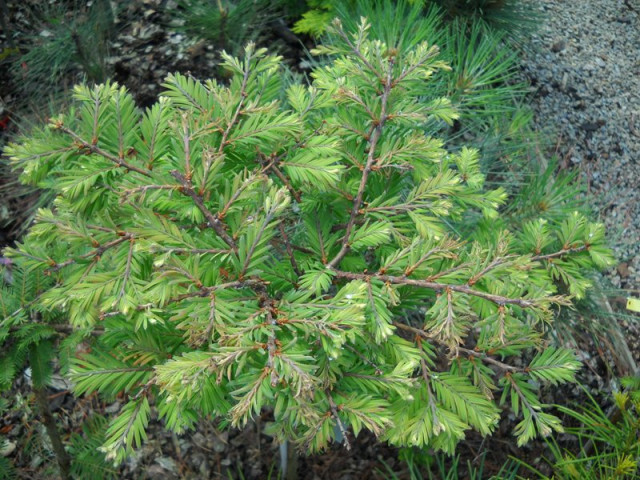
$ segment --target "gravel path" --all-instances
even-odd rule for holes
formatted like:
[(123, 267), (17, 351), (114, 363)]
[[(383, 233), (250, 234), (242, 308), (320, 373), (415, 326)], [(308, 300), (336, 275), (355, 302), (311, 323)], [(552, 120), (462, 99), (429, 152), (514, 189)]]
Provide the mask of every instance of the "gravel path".
[(538, 128), (558, 138), (558, 154), (562, 166), (579, 168), (587, 183), (592, 207), (606, 225), (609, 238), (620, 264), (606, 273), (614, 287), (629, 290), (620, 294), (638, 296), (640, 287), (640, 0), (526, 0), (542, 14), (543, 20), (523, 61), (523, 68), (535, 90), (532, 100)]

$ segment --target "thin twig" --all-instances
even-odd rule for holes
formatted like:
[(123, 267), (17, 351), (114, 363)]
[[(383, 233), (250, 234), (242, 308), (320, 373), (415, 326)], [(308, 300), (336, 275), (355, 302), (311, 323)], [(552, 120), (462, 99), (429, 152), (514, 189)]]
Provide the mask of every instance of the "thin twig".
[(270, 168), (283, 183), (294, 198), (298, 203), (301, 203), (301, 196), (300, 192), (296, 191), (291, 184), (289, 180), (276, 165), (271, 165)]
[(342, 26), (339, 26), (336, 30), (340, 37), (342, 38), (352, 51), (369, 70), (381, 81), (383, 80), (383, 76), (381, 74), (364, 56), (360, 50), (352, 43), (347, 34), (343, 30)]
[(366, 164), (363, 170), (361, 179), (357, 194), (353, 202), (352, 210), (345, 231), (340, 250), (336, 256), (327, 264), (329, 267), (334, 268), (344, 257), (350, 249), (349, 242), (352, 231), (361, 206), (369, 174), (370, 174), (376, 158), (375, 153), (377, 145), (382, 133), (382, 130), (387, 120), (387, 108), (388, 100), (392, 87), (393, 58), (389, 60), (389, 65), (381, 99), (381, 109), (380, 116), (374, 124), (373, 129), (368, 145), (369, 150)]
[(329, 390), (327, 388), (325, 391), (330, 407), (333, 418), (336, 420), (338, 427), (342, 435), (345, 447), (349, 451), (351, 448), (350, 442), (349, 442), (346, 429), (343, 423), (338, 414), (338, 407), (335, 402)]
[(130, 276), (132, 263), (134, 246), (135, 242), (134, 237), (131, 237), (129, 240), (130, 243), (125, 270), (123, 277), (123, 282), (119, 293), (117, 297), (116, 302), (117, 302), (124, 297), (128, 280)]
[(506, 297), (473, 289), (466, 285), (450, 284), (440, 283), (388, 275), (356, 273), (334, 270), (335, 276), (352, 280), (362, 280), (368, 282), (372, 280), (378, 280), (387, 283), (398, 285), (405, 285), (428, 289), (436, 291), (443, 291), (447, 289), (461, 293), (485, 299), (499, 305), (510, 304), (516, 305), (522, 308), (530, 308), (536, 306), (536, 302), (532, 300), (528, 300)]
[(247, 188), (251, 185), (256, 177), (255, 175), (251, 175), (243, 181), (241, 185), (235, 190), (229, 200), (218, 214), (218, 218), (224, 218), (233, 204), (240, 196), (244, 191)]
[(275, 330), (277, 323), (275, 318), (271, 311), (271, 307), (266, 308), (267, 322), (271, 328), (271, 332), (268, 337), (267, 346), (268, 355), (267, 366), (270, 372), (270, 383), (272, 387), (276, 387), (280, 379), (278, 373), (275, 368), (275, 358), (277, 354), (277, 348)]
[[(259, 280), (251, 279), (249, 280), (229, 282), (207, 287), (201, 287), (199, 290), (179, 295), (168, 300), (167, 303), (174, 303), (188, 298), (203, 297), (209, 296), (213, 292), (220, 290), (235, 288), (251, 288), (264, 283)], [(141, 305), (139, 308), (145, 306)]]
[(590, 247), (590, 245), (586, 244), (584, 245), (561, 250), (550, 254), (542, 255), (538, 255), (531, 257), (531, 261), (536, 261), (547, 260), (564, 256), (565, 255), (573, 253), (579, 253), (588, 250)]
[[(63, 335), (69, 335), (79, 330), (72, 325), (66, 324), (54, 324), (42, 323), (42, 325), (48, 327), (52, 329), (57, 333)], [(104, 327), (97, 326), (93, 326), (89, 333), (95, 336), (99, 336), (104, 333)], [(14, 325), (8, 328), (10, 332), (17, 332), (21, 330), (24, 325)], [(29, 323), (29, 325), (33, 325), (33, 323)]]
[(50, 268), (45, 271), (49, 272), (55, 272), (69, 265), (76, 263), (78, 260), (93, 257), (99, 257), (103, 255), (107, 250), (124, 242), (133, 238), (131, 234), (125, 234), (119, 238), (118, 238), (99, 246), (94, 250), (80, 256), (76, 259), (70, 259), (65, 261), (61, 263), (57, 263)]
[(228, 249), (219, 249), (213, 248), (209, 249), (203, 248), (185, 248), (163, 247), (151, 247), (151, 251), (155, 253), (158, 252), (162, 252), (180, 254), (219, 254), (232, 253), (232, 250)]
[(279, 225), (282, 238), (285, 244), (286, 250), (290, 260), (293, 269), (296, 274), (299, 277), (303, 275), (303, 273), (299, 268), (292, 250), (292, 248), (287, 235), (285, 231), (282, 221)]
[(239, 278), (241, 278), (245, 275), (251, 261), (254, 253), (268, 225), (274, 217), (275, 213), (275, 209), (273, 208), (267, 212), (264, 220), (254, 240), (246, 253), (246, 257), (241, 270), (239, 274)]
[(134, 171), (147, 177), (151, 177), (151, 174), (146, 171), (128, 163), (123, 160), (93, 144), (88, 142), (64, 125), (57, 125), (56, 128), (69, 135), (84, 148), (95, 154), (97, 154), (121, 167), (131, 171)]
[(185, 177), (190, 183), (192, 178), (191, 161), (190, 135), (189, 131), (186, 114), (184, 114), (182, 119), (183, 129), (183, 146), (184, 150), (185, 172)]
[(483, 361), (483, 362), (488, 363), (497, 367), (504, 371), (517, 372), (523, 372), (526, 370), (499, 361), (494, 358), (487, 355), (487, 354), (470, 349), (458, 347), (456, 351), (464, 353), (470, 356), (476, 357)]
[(235, 251), (237, 250), (237, 246), (234, 240), (226, 231), (226, 227), (219, 218), (210, 211), (206, 206), (203, 199), (192, 187), (189, 180), (175, 169), (169, 173), (180, 182), (183, 187), (181, 191), (184, 194), (190, 197), (207, 220), (210, 226), (222, 239), (229, 246)]

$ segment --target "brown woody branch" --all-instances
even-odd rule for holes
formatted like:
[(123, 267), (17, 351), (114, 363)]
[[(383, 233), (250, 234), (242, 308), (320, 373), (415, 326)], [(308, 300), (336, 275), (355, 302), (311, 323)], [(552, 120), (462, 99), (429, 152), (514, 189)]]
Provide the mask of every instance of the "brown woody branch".
[(349, 442), (346, 429), (342, 421), (339, 416), (338, 411), (338, 407), (335, 402), (333, 398), (329, 389), (326, 389), (325, 392), (329, 403), (332, 416), (336, 420), (339, 430), (342, 435), (345, 447), (349, 451), (351, 448), (350, 442)]
[[(57, 333), (63, 335), (69, 335), (74, 332), (78, 330), (71, 325), (67, 324), (47, 324), (43, 323), (42, 325), (46, 326), (52, 329)], [(104, 331), (104, 327), (94, 326), (89, 334), (96, 336), (100, 336)], [(14, 325), (9, 328), (9, 332), (17, 332), (21, 330), (24, 325)]]
[(531, 261), (535, 261), (548, 260), (561, 257), (568, 254), (574, 253), (578, 253), (589, 250), (590, 246), (589, 244), (585, 244), (578, 247), (574, 247), (566, 249), (563, 249), (557, 252), (549, 254), (543, 255), (537, 255), (531, 258)]
[(230, 253), (233, 251), (229, 249), (218, 249), (214, 248), (210, 249), (200, 248), (192, 248), (156, 247), (152, 247), (151, 250), (153, 252), (162, 252), (180, 254), (219, 254)]
[(423, 280), (411, 279), (403, 277), (379, 274), (372, 274), (356, 273), (334, 270), (335, 275), (340, 278), (345, 278), (349, 280), (362, 280), (368, 282), (372, 280), (378, 280), (390, 284), (411, 286), (433, 290), (439, 292), (449, 290), (485, 299), (499, 305), (511, 304), (524, 308), (531, 308), (537, 304), (533, 301), (521, 299), (516, 299), (488, 293), (473, 289), (467, 285), (449, 284), (434, 282)]
[[(392, 87), (393, 58), (389, 60), (389, 66), (383, 89), (381, 100), (381, 109), (380, 116), (374, 123), (368, 146), (369, 149), (366, 164), (363, 170), (362, 175), (357, 194), (354, 200), (349, 220), (346, 227), (340, 250), (338, 253), (327, 265), (332, 268), (338, 265), (350, 249), (349, 242), (352, 231), (361, 206), (368, 178), (376, 159), (375, 153), (378, 142), (381, 136), (382, 130), (388, 118), (387, 111), (388, 100)], [(348, 37), (344, 34), (344, 38), (348, 41)]]
[[(530, 262), (549, 260), (562, 257), (569, 254), (582, 252), (589, 249), (590, 245), (586, 244), (578, 247), (564, 248), (554, 253), (542, 255), (537, 255), (530, 258)], [(519, 255), (509, 255), (504, 257), (495, 259), (486, 267), (483, 270), (476, 274), (467, 281), (468, 285), (473, 285), (483, 276), (490, 271), (502, 265), (506, 264), (519, 257)]]
[(382, 81), (383, 77), (379, 71), (366, 59), (360, 50), (357, 46), (353, 44), (348, 36), (344, 31), (341, 25), (336, 28), (338, 34), (345, 42), (352, 51), (364, 65)]
[(294, 189), (289, 180), (279, 168), (274, 164), (269, 167), (283, 183), (294, 198), (298, 203), (302, 202), (300, 192)]
[(300, 277), (304, 273), (300, 269), (297, 263), (290, 243), (287, 235), (285, 231), (282, 221), (279, 225), (280, 230), (286, 249), (288, 255), (293, 269), (296, 274)]
[(126, 241), (134, 238), (133, 235), (127, 233), (118, 238), (99, 246), (94, 250), (83, 255), (82, 255), (76, 259), (70, 259), (60, 263), (50, 266), (52, 267), (46, 270), (49, 272), (55, 272), (69, 265), (76, 263), (78, 260), (93, 257), (99, 257), (105, 253), (108, 250)]
[[(463, 353), (469, 356), (478, 358), (484, 362), (495, 366), (504, 371), (511, 372), (523, 372), (524, 369), (513, 366), (497, 360), (482, 352), (479, 352), (474, 350), (461, 347), (456, 347), (455, 351), (458, 353)], [(410, 332), (423, 339), (433, 339), (433, 337), (427, 332), (425, 330), (410, 326), (400, 322), (393, 322), (393, 325), (402, 330)]]
[(464, 353), (471, 357), (475, 357), (478, 358), (484, 362), (495, 366), (504, 371), (511, 372), (523, 372), (526, 370), (499, 361), (494, 358), (487, 355), (487, 354), (470, 349), (459, 347), (457, 349), (458, 352)]
[[(202, 287), (199, 290), (179, 295), (173, 298), (169, 299), (167, 303), (174, 303), (189, 298), (202, 297), (206, 297), (210, 295), (215, 291), (234, 288), (252, 288), (260, 285), (264, 285), (263, 281), (255, 279), (250, 279), (242, 281), (236, 281), (219, 284), (214, 286)], [(139, 307), (146, 307), (146, 305), (142, 305)]]
[(174, 170), (169, 173), (182, 185), (181, 192), (186, 195), (192, 198), (192, 199), (198, 208), (205, 217), (209, 225), (222, 239), (229, 246), (235, 251), (237, 250), (237, 246), (234, 240), (226, 231), (226, 227), (220, 219), (207, 208), (202, 197), (192, 187), (189, 180), (177, 170)]
[(78, 135), (67, 127), (63, 125), (56, 125), (57, 129), (71, 136), (79, 145), (93, 153), (99, 155), (123, 168), (139, 173), (147, 177), (151, 177), (151, 174), (146, 171), (128, 163), (122, 158), (118, 157), (83, 139)]

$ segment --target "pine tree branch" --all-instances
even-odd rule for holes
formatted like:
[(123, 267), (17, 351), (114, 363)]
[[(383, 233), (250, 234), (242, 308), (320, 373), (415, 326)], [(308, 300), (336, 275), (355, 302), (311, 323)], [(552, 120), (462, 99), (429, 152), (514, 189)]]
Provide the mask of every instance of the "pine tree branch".
[(204, 338), (202, 343), (206, 342), (208, 343), (211, 339), (211, 334), (212, 334), (215, 322), (216, 310), (216, 301), (215, 292), (212, 292), (210, 298), (209, 312), (208, 323), (203, 335)]
[(227, 215), (228, 211), (234, 203), (240, 196), (253, 182), (253, 180), (257, 178), (257, 174), (252, 174), (251, 176), (245, 179), (239, 187), (233, 193), (229, 200), (218, 214), (217, 213), (218, 218), (223, 219)]
[(209, 296), (213, 292), (221, 290), (236, 288), (250, 288), (259, 284), (263, 284), (263, 282), (259, 280), (253, 280), (249, 279), (249, 280), (229, 282), (208, 287), (203, 287), (196, 291), (179, 295), (168, 300), (167, 303), (175, 303), (188, 298), (203, 297)]
[(548, 260), (565, 256), (566, 255), (574, 253), (578, 253), (589, 250), (590, 246), (589, 244), (585, 244), (578, 247), (574, 247), (560, 250), (560, 251), (549, 254), (543, 255), (538, 255), (531, 257), (531, 261), (535, 261)]
[(270, 373), (268, 369), (263, 369), (256, 381), (247, 394), (243, 396), (229, 412), (232, 419), (232, 425), (237, 426), (241, 423), (242, 418), (248, 411), (252, 409), (252, 403), (260, 389), (263, 381)]
[[(526, 372), (523, 368), (516, 367), (499, 361), (485, 353), (462, 347), (456, 347), (455, 353), (464, 353), (470, 356), (478, 358), (484, 362), (498, 367), (500, 370), (508, 372)], [(433, 338), (430, 334), (424, 330), (399, 322), (393, 322), (393, 325), (400, 329), (413, 333), (417, 336), (428, 340)]]
[(121, 237), (101, 245), (92, 251), (82, 255), (75, 259), (69, 259), (61, 263), (57, 263), (46, 270), (49, 272), (54, 272), (58, 271), (63, 268), (72, 264), (77, 263), (78, 260), (85, 259), (92, 257), (99, 257), (103, 255), (106, 251), (118, 245), (134, 238), (132, 234), (125, 233)]
[(411, 286), (428, 289), (436, 291), (443, 291), (447, 289), (457, 292), (485, 299), (499, 305), (512, 304), (524, 308), (536, 307), (536, 302), (532, 300), (527, 300), (516, 298), (505, 297), (500, 295), (492, 294), (473, 289), (466, 285), (448, 284), (388, 275), (378, 274), (353, 273), (333, 269), (333, 271), (337, 277), (352, 280), (362, 280), (366, 282), (373, 280), (378, 280), (390, 284)]
[(288, 255), (293, 269), (297, 276), (299, 277), (303, 275), (303, 273), (298, 266), (290, 243), (287, 235), (285, 231), (282, 221), (279, 225), (282, 238), (285, 244), (286, 251)]
[(275, 369), (275, 358), (277, 354), (277, 350), (275, 330), (276, 326), (277, 326), (276, 319), (272, 313), (273, 306), (270, 305), (266, 307), (267, 322), (271, 330), (270, 334), (268, 335), (267, 346), (268, 358), (266, 366), (270, 373), (270, 383), (272, 387), (276, 387), (278, 384), (280, 379), (278, 373)]
[(447, 252), (449, 251), (441, 248), (433, 248), (427, 252), (419, 259), (413, 264), (407, 267), (404, 272), (404, 276), (409, 276), (434, 254), (442, 252)]
[(153, 246), (150, 251), (153, 253), (163, 252), (167, 253), (184, 254), (191, 254), (195, 255), (202, 254), (225, 254), (232, 253), (232, 250), (228, 249), (221, 249), (213, 248), (209, 249), (205, 248), (193, 248), (163, 247), (159, 247)]
[[(355, 348), (349, 344), (345, 344), (345, 347), (361, 359), (363, 363), (367, 364), (373, 368), (374, 368), (376, 375), (382, 375), (383, 371), (380, 367), (373, 362), (367, 358), (359, 351)], [(373, 378), (380, 378), (378, 377), (370, 377)], [(352, 376), (356, 376), (355, 374)]]
[(500, 370), (510, 372), (524, 372), (523, 368), (516, 367), (499, 361), (492, 357), (491, 357), (484, 353), (462, 347), (458, 347), (456, 350), (459, 352), (464, 353), (470, 356), (478, 358), (484, 362), (495, 366), (499, 368)]
[(278, 167), (274, 164), (269, 167), (283, 183), (295, 200), (299, 203), (302, 201), (300, 192), (294, 189), (290, 181)]
[(338, 411), (338, 407), (335, 402), (333, 398), (329, 389), (325, 389), (325, 393), (327, 397), (330, 407), (331, 413), (333, 417), (336, 421), (340, 432), (343, 438), (344, 445), (347, 450), (351, 450), (351, 446), (347, 434), (347, 430), (345, 426), (339, 416)]
[(340, 250), (336, 256), (327, 264), (328, 267), (335, 268), (348, 252), (350, 248), (349, 244), (351, 233), (360, 210), (368, 178), (376, 159), (376, 148), (382, 133), (382, 130), (388, 118), (387, 114), (388, 100), (392, 87), (392, 76), (394, 61), (390, 57), (386, 79), (384, 80), (383, 91), (381, 98), (381, 110), (379, 118), (375, 121), (368, 145), (369, 150), (366, 164), (363, 170), (362, 175), (357, 194), (354, 200), (352, 209), (349, 220), (346, 227)]
[(58, 124), (54, 127), (71, 136), (79, 145), (93, 153), (99, 155), (125, 169), (139, 173), (147, 177), (151, 177), (150, 173), (126, 162), (122, 159), (104, 150), (92, 143), (88, 142), (64, 125)]
[(122, 191), (121, 196), (124, 197), (120, 200), (122, 201), (126, 200), (126, 198), (134, 194), (139, 193), (145, 193), (150, 190), (179, 190), (181, 186), (177, 185), (145, 185)]
[(432, 281), (465, 268), (471, 267), (471, 263), (463, 263), (458, 265), (429, 276), (424, 280)]
[(421, 67), (424, 63), (433, 58), (439, 54), (439, 49), (433, 45), (426, 53), (423, 57), (422, 57), (415, 63), (408, 68), (403, 70), (394, 82), (394, 86), (401, 82), (409, 75), (414, 72), (417, 68)]
[(132, 263), (134, 246), (135, 242), (134, 237), (129, 238), (130, 245), (128, 253), (125, 270), (123, 277), (123, 281), (121, 289), (116, 298), (116, 302), (118, 302), (124, 297), (126, 290), (126, 286), (130, 276)]
[(291, 244), (291, 248), (294, 250), (299, 251), (299, 252), (311, 255), (315, 254), (316, 253), (312, 250), (308, 248), (293, 244)]
[(345, 32), (341, 25), (337, 25), (336, 31), (343, 40), (360, 61), (382, 82), (384, 80), (383, 76), (368, 60), (362, 53), (358, 47), (352, 43), (348, 36)]
[(539, 416), (536, 409), (533, 407), (521, 390), (517, 383), (512, 377), (511, 373), (507, 372), (505, 376), (510, 383), (512, 388), (517, 394), (523, 404), (529, 411), (534, 419), (537, 420)]
[[(420, 362), (422, 377), (424, 381), (427, 390), (428, 400), (428, 404), (431, 410), (432, 418), (432, 425), (433, 433), (437, 435), (442, 429), (442, 427), (438, 419), (437, 412), (438, 409), (435, 397), (431, 388), (430, 375), (429, 370), (425, 361), (424, 358), (420, 358)], [(419, 349), (424, 353), (422, 346), (421, 339), (418, 337), (417, 341)]]
[[(240, 99), (231, 119), (223, 132), (218, 149), (215, 156), (216, 157), (224, 155), (224, 149), (228, 144), (228, 138), (232, 130), (237, 124), (244, 105), (247, 94), (246, 90), (250, 73), (249, 68), (250, 62), (252, 58), (248, 52), (246, 59), (246, 68), (244, 72), (239, 95), (240, 95)], [(199, 192), (200, 195), (204, 195), (211, 164), (208, 160), (203, 173), (203, 176)]]
[(127, 444), (127, 438), (133, 427), (139, 413), (142, 407), (142, 400), (139, 400), (138, 395), (145, 390), (141, 389), (133, 400), (138, 402), (137, 403), (124, 430), (122, 432), (118, 439), (114, 442), (115, 446), (114, 451)]
[[(66, 324), (54, 324), (42, 323), (42, 325), (51, 328), (59, 334), (64, 335), (69, 335), (79, 330), (72, 325)], [(98, 326), (93, 326), (90, 333), (91, 335), (99, 337), (105, 332), (104, 327)], [(18, 332), (23, 329), (24, 325), (14, 325), (8, 328), (10, 332)]]
[(192, 173), (191, 164), (191, 155), (190, 140), (191, 140), (188, 126), (186, 114), (183, 114), (182, 120), (183, 132), (182, 136), (184, 153), (185, 171), (185, 177), (187, 181), (191, 184)]
[(203, 198), (193, 189), (189, 182), (181, 173), (176, 170), (174, 170), (169, 173), (182, 185), (182, 193), (190, 197), (207, 220), (209, 225), (220, 237), (228, 245), (235, 251), (237, 251), (237, 246), (234, 240), (226, 231), (226, 227), (220, 219), (216, 216), (205, 206)]
[(244, 276), (248, 268), (255, 250), (260, 242), (268, 225), (271, 221), (275, 214), (275, 210), (273, 206), (270, 211), (267, 212), (264, 220), (257, 234), (248, 251), (240, 273), (239, 272), (239, 277), (241, 280)]
[[(515, 254), (499, 258), (496, 259), (481, 271), (470, 278), (467, 283), (470, 286), (474, 284), (483, 276), (490, 271), (500, 266), (507, 264), (516, 259), (521, 258), (520, 256)], [(564, 248), (559, 251), (549, 254), (541, 255), (537, 255), (530, 258), (531, 263), (532, 262), (547, 260), (558, 258), (574, 253), (579, 253), (589, 249), (589, 245), (587, 244), (581, 246), (564, 249)]]
[(362, 107), (373, 122), (376, 122), (378, 119), (374, 113), (357, 93), (352, 91), (345, 88), (339, 88), (336, 94), (339, 96), (345, 97), (351, 100)]
[(182, 275), (191, 281), (194, 286), (199, 289), (203, 287), (202, 282), (186, 269), (180, 266), (176, 265), (172, 265), (170, 266), (162, 266), (157, 270), (160, 272), (174, 272)]

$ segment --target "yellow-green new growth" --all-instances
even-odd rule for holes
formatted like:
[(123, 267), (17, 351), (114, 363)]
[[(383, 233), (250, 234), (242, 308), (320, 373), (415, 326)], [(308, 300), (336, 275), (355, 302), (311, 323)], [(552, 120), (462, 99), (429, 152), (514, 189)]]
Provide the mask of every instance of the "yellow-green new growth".
[[(435, 46), (422, 43), (407, 52), (369, 37), (365, 19), (354, 33), (345, 32), (339, 23), (334, 24), (334, 43), (318, 50), (334, 60), (313, 73), (313, 86), (290, 86), (283, 99), (278, 58), (248, 45), (243, 60), (225, 56), (224, 65), (232, 74), (228, 87), (175, 74), (167, 78), (162, 98), (143, 113), (124, 89), (113, 84), (76, 88), (77, 107), (41, 133), (7, 149), (27, 180), (50, 187), (58, 194), (53, 208), (43, 210), (23, 243), (6, 252), (21, 270), (52, 279), (48, 289), (29, 301), (39, 309), (63, 311), (70, 325), (95, 329), (93, 349), (74, 360), (71, 371), (77, 393), (126, 394), (128, 400), (109, 427), (104, 450), (118, 462), (144, 439), (152, 404), (170, 429), (181, 432), (206, 414), (241, 426), (265, 409), (272, 409), (276, 435), (295, 440), (310, 451), (324, 448), (340, 432), (349, 448), (355, 434), (363, 428), (394, 444), (428, 446), (451, 452), (470, 428), (486, 436), (495, 429), (501, 412), (492, 395), (499, 389), (522, 420), (515, 432), (521, 442), (561, 427), (558, 419), (543, 411), (536, 392), (538, 381), (557, 383), (572, 381), (579, 362), (568, 349), (548, 347), (525, 367), (510, 361), (527, 349), (542, 347), (540, 325), (552, 319), (552, 307), (569, 303), (554, 280), (566, 283), (572, 295), (580, 295), (587, 286), (584, 269), (611, 261), (600, 228), (575, 215), (555, 225), (533, 221), (520, 232), (496, 231), (483, 240), (470, 241), (471, 235), (456, 226), (469, 215), (497, 218), (507, 198), (503, 189), (487, 190), (475, 151), (448, 152), (425, 126), (450, 123), (457, 115), (446, 98), (420, 99), (424, 86), (443, 65)], [(29, 317), (5, 311), (3, 325), (29, 324)]]

